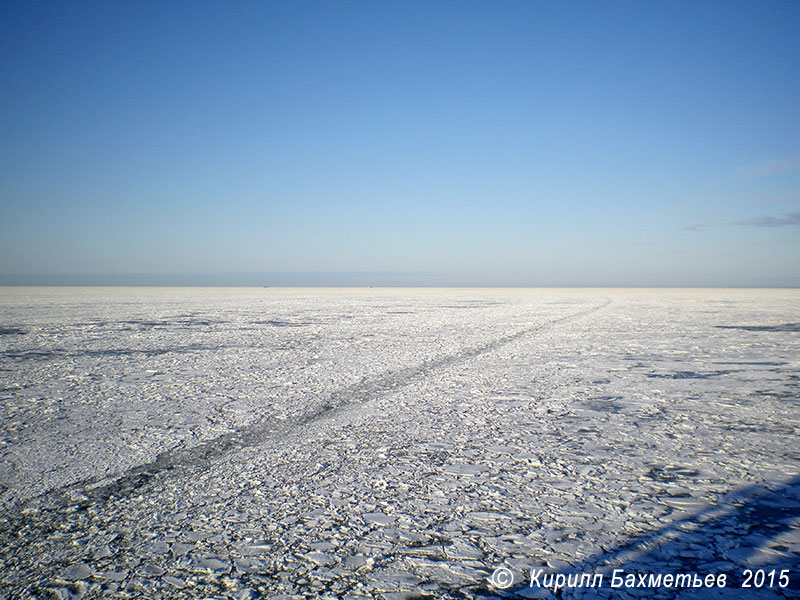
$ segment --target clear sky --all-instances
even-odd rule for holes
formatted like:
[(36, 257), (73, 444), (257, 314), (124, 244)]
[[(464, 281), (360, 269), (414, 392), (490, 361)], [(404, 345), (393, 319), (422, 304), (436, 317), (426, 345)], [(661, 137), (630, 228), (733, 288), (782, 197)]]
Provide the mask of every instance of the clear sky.
[(0, 282), (53, 282), (362, 283), (513, 285), (800, 285), (800, 2), (536, 2), (287, 2), (0, 2)]

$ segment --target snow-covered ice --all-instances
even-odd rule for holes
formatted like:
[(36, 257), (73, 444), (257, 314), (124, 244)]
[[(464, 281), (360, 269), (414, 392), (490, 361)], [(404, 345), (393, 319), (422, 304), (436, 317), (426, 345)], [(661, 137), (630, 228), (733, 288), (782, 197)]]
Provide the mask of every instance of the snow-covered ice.
[[(530, 572), (607, 574), (603, 588), (561, 590), (561, 597), (797, 597), (800, 583), (800, 293), (796, 290), (618, 290), (384, 289), (0, 288), (0, 597), (276, 598), (280, 597), (403, 598), (547, 597), (552, 592), (527, 585)], [(727, 573), (726, 589), (609, 589), (610, 572), (617, 567), (628, 573)], [(740, 590), (745, 569), (789, 571), (790, 586)], [(503, 590), (489, 578), (502, 565), (514, 574), (514, 584)]]

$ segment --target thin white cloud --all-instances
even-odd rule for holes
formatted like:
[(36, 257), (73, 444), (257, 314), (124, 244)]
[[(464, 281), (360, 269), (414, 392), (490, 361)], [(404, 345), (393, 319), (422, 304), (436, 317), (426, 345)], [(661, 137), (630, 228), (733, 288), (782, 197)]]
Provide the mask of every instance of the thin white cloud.
[(763, 216), (749, 219), (742, 221), (734, 222), (738, 225), (760, 227), (771, 227), (794, 226), (800, 225), (800, 212), (790, 212), (792, 213), (787, 213), (782, 217)]
[(740, 169), (741, 174), (747, 177), (762, 177), (780, 175), (800, 172), (800, 156), (789, 157), (759, 161), (745, 166)]

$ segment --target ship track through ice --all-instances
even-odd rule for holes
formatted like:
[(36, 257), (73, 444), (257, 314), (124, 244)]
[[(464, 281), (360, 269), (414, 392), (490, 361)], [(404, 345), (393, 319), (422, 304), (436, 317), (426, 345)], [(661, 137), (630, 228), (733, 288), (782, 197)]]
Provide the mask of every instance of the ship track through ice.
[(464, 362), (500, 348), (523, 337), (536, 335), (559, 324), (586, 316), (607, 307), (612, 301), (607, 299), (601, 304), (504, 336), (483, 344), (400, 370), (388, 372), (376, 378), (345, 387), (332, 393), (320, 406), (300, 416), (280, 422), (265, 419), (190, 447), (175, 448), (162, 453), (151, 462), (133, 467), (107, 483), (108, 479), (91, 478), (53, 489), (43, 494), (23, 501), (0, 516), (0, 544), (5, 545), (9, 538), (14, 536), (23, 524), (29, 531), (33, 523), (31, 507), (36, 506), (36, 528), (43, 534), (55, 530), (69, 513), (81, 512), (109, 501), (141, 492), (155, 478), (206, 468), (212, 462), (229, 452), (258, 445), (356, 406), (363, 405), (376, 398), (399, 389), (424, 378), (438, 370)]

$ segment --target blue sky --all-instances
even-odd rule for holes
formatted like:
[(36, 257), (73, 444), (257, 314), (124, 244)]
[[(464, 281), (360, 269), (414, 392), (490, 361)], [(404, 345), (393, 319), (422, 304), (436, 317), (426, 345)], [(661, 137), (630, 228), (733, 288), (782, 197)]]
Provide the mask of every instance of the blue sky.
[(0, 5), (0, 281), (147, 281), (243, 283), (357, 283), (512, 285), (691, 285), (800, 286), (800, 2), (458, 2), (5, 2)]

